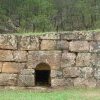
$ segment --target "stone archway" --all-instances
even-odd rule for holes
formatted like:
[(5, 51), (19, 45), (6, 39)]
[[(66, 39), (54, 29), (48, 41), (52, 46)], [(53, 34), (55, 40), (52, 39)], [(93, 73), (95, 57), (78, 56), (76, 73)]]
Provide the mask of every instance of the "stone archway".
[(41, 63), (37, 65), (35, 69), (35, 85), (38, 86), (51, 86), (51, 80), (50, 76), (51, 70), (49, 65), (45, 63)]

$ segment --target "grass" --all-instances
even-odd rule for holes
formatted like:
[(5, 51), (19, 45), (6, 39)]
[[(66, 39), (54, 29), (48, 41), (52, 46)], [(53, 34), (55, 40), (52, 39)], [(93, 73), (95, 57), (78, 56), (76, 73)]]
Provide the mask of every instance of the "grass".
[[(55, 32), (51, 32), (53, 31), (49, 32), (23, 32), (15, 33), (13, 34), (20, 35), (37, 35), (35, 36), (39, 35), (43, 35), (51, 33), (57, 33)], [(93, 30), (81, 30), (79, 31), (88, 32), (100, 32), (100, 29), (97, 29)], [(71, 31), (62, 31), (61, 32), (64, 32), (67, 33)], [(61, 31), (57, 32), (59, 33)]]
[(29, 91), (23, 90), (20, 91), (16, 90), (1, 90), (0, 93), (0, 100), (100, 100), (100, 89), (67, 89), (65, 90), (56, 91), (50, 92), (37, 92), (31, 91), (27, 90)]
[(23, 32), (18, 32), (20, 33), (13, 33), (16, 35), (27, 35), (25, 36), (30, 35), (35, 35), (35, 36), (39, 35), (43, 35), (49, 33), (47, 32), (25, 32), (27, 33)]
[[(53, 33), (57, 33), (55, 32), (20, 32), (18, 33), (14, 33), (12, 34), (19, 35), (27, 35), (25, 36), (29, 35), (33, 35), (36, 36), (48, 34)], [(80, 30), (83, 32), (100, 32), (100, 29), (95, 29), (97, 30)], [(67, 33), (72, 31), (61, 31)], [(60, 33), (59, 31), (58, 33)]]

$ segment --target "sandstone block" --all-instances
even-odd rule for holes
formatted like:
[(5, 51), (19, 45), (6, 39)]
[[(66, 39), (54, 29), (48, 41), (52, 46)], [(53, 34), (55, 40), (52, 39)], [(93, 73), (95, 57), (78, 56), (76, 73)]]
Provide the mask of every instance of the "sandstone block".
[(99, 54), (95, 53), (91, 53), (91, 65), (96, 67), (97, 65), (98, 67), (97, 61), (98, 63), (98, 58), (100, 58), (96, 56)]
[(10, 62), (6, 62), (3, 64), (2, 71), (4, 73), (19, 73), (20, 71), (21, 70), (25, 68), (26, 67), (24, 63), (20, 63)]
[(93, 40), (93, 33), (91, 32), (87, 32), (83, 31), (85, 32), (81, 31), (73, 31), (74, 37), (75, 35), (76, 40)]
[(14, 61), (19, 62), (26, 62), (27, 60), (27, 52), (25, 51), (14, 51)]
[(69, 87), (73, 87), (74, 85), (73, 79), (71, 78), (65, 78), (65, 82), (64, 80), (66, 86)]
[(59, 34), (61, 34), (61, 39), (72, 40), (93, 40), (93, 33), (92, 32), (88, 32), (78, 31), (75, 31), (71, 32), (67, 32), (63, 33), (65, 32)]
[(91, 88), (96, 87), (96, 80), (92, 78), (88, 79), (80, 78), (76, 78), (74, 81), (74, 86), (77, 87), (90, 87)]
[(36, 72), (35, 71), (34, 69), (25, 69), (21, 70), (20, 74), (23, 75), (32, 75)]
[(98, 80), (100, 80), (100, 68), (96, 68), (95, 70), (94, 77)]
[(17, 74), (0, 74), (0, 86), (13, 86), (17, 85)]
[(89, 43), (86, 41), (73, 41), (69, 43), (69, 50), (75, 52), (88, 52), (89, 50)]
[(68, 50), (69, 46), (69, 45), (68, 41), (64, 40), (56, 40), (58, 41), (54, 40), (42, 40), (41, 45), (41, 50)]
[(76, 66), (80, 66), (78, 67), (84, 66), (84, 67), (92, 65), (91, 64), (91, 53), (78, 53), (78, 56), (76, 58)]
[(66, 33), (62, 32), (64, 33), (60, 33), (60, 36), (62, 40), (66, 40), (64, 39), (69, 40), (76, 40), (75, 35), (74, 36), (73, 32), (64, 32)]
[(72, 78), (70, 77), (74, 78), (80, 76), (80, 72), (79, 68), (75, 67), (66, 67), (68, 68), (64, 68), (63, 71), (63, 75), (66, 79), (66, 77)]
[(17, 49), (17, 37), (15, 35), (1, 34), (0, 37), (0, 48), (3, 49), (15, 49), (13, 50)]
[(85, 79), (88, 78), (92, 78), (93, 76), (93, 72), (94, 72), (93, 68), (89, 67), (83, 67), (85, 68), (80, 68), (81, 74), (80, 76)]
[(95, 66), (96, 66), (100, 67), (100, 55), (99, 52), (96, 56), (95, 61)]
[(63, 54), (62, 52), (62, 57), (61, 66), (62, 68), (72, 66), (76, 65), (75, 64), (76, 55), (73, 53), (64, 52)]
[(60, 67), (61, 55), (61, 51), (30, 51), (28, 55), (28, 64), (27, 62), (28, 66), (27, 64), (28, 68), (36, 68), (37, 65), (41, 63), (45, 63), (49, 65), (51, 69), (59, 69)]
[(96, 53), (100, 52), (100, 42), (99, 41), (97, 42), (90, 42), (90, 52), (98, 52)]
[(57, 44), (57, 49), (60, 50), (68, 50), (69, 48), (69, 42), (66, 40), (58, 40), (56, 46)]
[(100, 32), (94, 32), (93, 37), (94, 35), (94, 40), (100, 40)]
[(99, 88), (100, 88), (100, 80), (97, 80), (97, 84), (96, 87)]
[(51, 78), (60, 77), (60, 79), (63, 75), (61, 70), (57, 71), (59, 70), (51, 70)]
[(1, 61), (0, 64), (0, 74), (2, 71), (3, 63)]
[(0, 50), (0, 61), (13, 61), (14, 60), (13, 55), (13, 51), (7, 50)]
[(19, 39), (19, 44), (18, 45), (19, 49), (24, 50), (39, 50), (39, 38), (34, 36), (20, 36)]
[(18, 85), (24, 87), (31, 87), (35, 85), (35, 82), (34, 75), (19, 75), (18, 81)]
[(50, 32), (48, 33), (41, 36), (40, 35), (40, 39), (45, 40), (55, 40), (53, 39), (57, 40), (60, 39), (60, 34), (56, 33), (52, 33)]
[(59, 79), (55, 78), (51, 80), (51, 85), (52, 87), (65, 86), (65, 80), (63, 79)]
[(93, 53), (91, 59), (91, 64), (96, 67), (100, 67), (100, 54), (98, 53)]
[(54, 40), (42, 40), (41, 45), (41, 50), (55, 50), (56, 48), (56, 41)]

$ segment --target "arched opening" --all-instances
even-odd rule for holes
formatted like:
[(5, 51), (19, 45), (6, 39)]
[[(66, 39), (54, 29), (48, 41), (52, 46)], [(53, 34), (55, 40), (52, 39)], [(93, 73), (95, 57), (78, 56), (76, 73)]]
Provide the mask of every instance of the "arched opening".
[(44, 63), (41, 63), (37, 65), (35, 71), (35, 85), (38, 86), (50, 86), (51, 84), (50, 71), (51, 73), (50, 68), (50, 66), (48, 64)]

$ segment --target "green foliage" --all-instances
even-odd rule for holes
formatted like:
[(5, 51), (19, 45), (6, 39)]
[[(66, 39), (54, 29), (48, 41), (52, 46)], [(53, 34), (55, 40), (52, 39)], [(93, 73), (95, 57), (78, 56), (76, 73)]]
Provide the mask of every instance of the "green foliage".
[(7, 21), (10, 19), (15, 26), (16, 27), (20, 30), (24, 32), (35, 32), (54, 31), (61, 31), (80, 30), (86, 30), (100, 28), (100, 0), (0, 0), (0, 26), (4, 25), (6, 27), (5, 22), (7, 25)]

